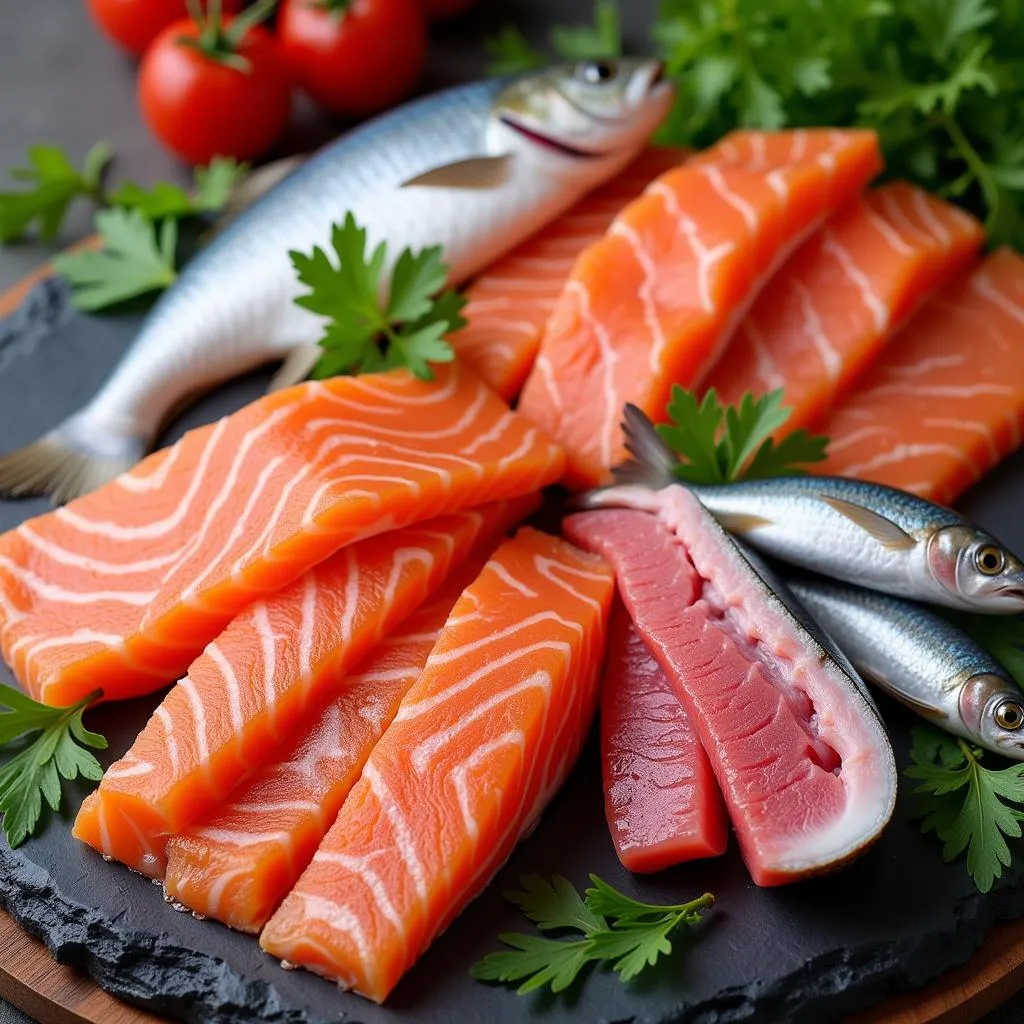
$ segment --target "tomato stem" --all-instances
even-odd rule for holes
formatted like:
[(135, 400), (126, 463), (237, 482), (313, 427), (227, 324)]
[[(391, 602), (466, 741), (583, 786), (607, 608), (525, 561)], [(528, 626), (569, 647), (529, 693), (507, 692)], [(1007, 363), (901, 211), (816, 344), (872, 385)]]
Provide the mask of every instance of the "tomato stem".
[(354, 0), (309, 0), (307, 7), (321, 10), (333, 16), (336, 23), (340, 22), (351, 7)]
[(277, 0), (259, 0), (225, 25), (223, 17), (221, 0), (208, 0), (205, 14), (200, 0), (186, 0), (188, 10), (192, 19), (200, 30), (197, 38), (186, 36), (179, 37), (179, 43), (197, 50), (209, 59), (233, 68), (243, 73), (251, 72), (251, 64), (239, 51), (248, 32), (270, 16), (277, 4)]

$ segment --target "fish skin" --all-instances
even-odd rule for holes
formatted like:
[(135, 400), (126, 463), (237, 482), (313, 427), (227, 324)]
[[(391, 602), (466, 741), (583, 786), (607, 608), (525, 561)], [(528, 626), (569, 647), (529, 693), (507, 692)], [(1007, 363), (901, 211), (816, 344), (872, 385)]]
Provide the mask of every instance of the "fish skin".
[[(1024, 562), (984, 529), (952, 510), (915, 495), (877, 483), (845, 477), (787, 476), (711, 485), (679, 484), (671, 471), (680, 461), (640, 409), (627, 405), (622, 423), (629, 458), (613, 472), (620, 485), (688, 487), (713, 515), (755, 549), (781, 561), (854, 584), (900, 596), (978, 613), (1011, 614), (1024, 610)], [(979, 554), (990, 549), (997, 551), (1004, 568), (995, 574), (984, 573), (976, 566)], [(608, 502), (600, 489), (578, 499), (583, 507), (607, 506)]]
[(995, 721), (994, 709), (1007, 700), (1020, 709), (1020, 721), (1024, 726), (1024, 693), (995, 658), (966, 633), (928, 607), (857, 587), (837, 584), (825, 579), (807, 576), (788, 580), (789, 588), (847, 654), (862, 675), (933, 724), (998, 754), (1024, 762), (1024, 729), (1006, 730)]
[[(327, 146), (242, 214), (185, 268), (175, 285), (159, 299), (124, 358), (94, 399), (38, 442), (0, 458), (0, 493), (12, 496), (46, 493), (61, 502), (93, 489), (137, 462), (153, 444), (159, 431), (181, 401), (227, 379), (318, 341), (323, 320), (293, 303), (301, 290), (287, 253), (329, 246), (332, 226), (349, 210), (367, 230), (369, 246), (389, 242), (385, 279), (403, 247), (443, 246), (450, 284), (457, 285), (565, 210), (590, 190), (615, 175), (639, 153), (668, 110), (674, 87), (660, 79), (660, 63), (652, 60), (619, 60), (616, 77), (600, 87), (575, 80), (571, 66), (560, 66), (517, 79), (473, 83), (422, 98), (372, 120)], [(423, 173), (474, 157), (510, 155), (510, 180), (501, 188), (400, 187)]]

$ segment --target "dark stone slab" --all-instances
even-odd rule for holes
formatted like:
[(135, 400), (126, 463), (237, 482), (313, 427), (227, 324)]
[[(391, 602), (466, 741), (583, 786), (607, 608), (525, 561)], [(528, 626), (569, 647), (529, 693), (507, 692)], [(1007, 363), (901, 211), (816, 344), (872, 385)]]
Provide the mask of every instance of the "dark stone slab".
[[(570, 1020), (643, 1024), (684, 1021), (706, 1024), (743, 1020), (821, 1022), (875, 1002), (894, 989), (918, 986), (969, 958), (994, 922), (1024, 914), (1024, 869), (1017, 869), (985, 898), (975, 892), (961, 864), (943, 865), (938, 844), (910, 823), (904, 792), (890, 828), (872, 851), (841, 874), (781, 889), (759, 890), (751, 883), (734, 846), (725, 857), (641, 879), (626, 875), (615, 858), (604, 821), (598, 755), (593, 741), (533, 835), (518, 848), (508, 865), (400, 984), (387, 1008), (376, 1007), (304, 972), (285, 972), (248, 937), (171, 908), (153, 883), (101, 858), (70, 837), (70, 821), (85, 791), (68, 785), (66, 815), (51, 815), (43, 832), (13, 853), (0, 843), (0, 902), (63, 961), (86, 969), (109, 991), (127, 1000), (197, 1024), (454, 1022), (504, 1024), (528, 1017), (553, 1024)], [(562, 873), (583, 887), (590, 871), (645, 899), (676, 902), (710, 889), (720, 900), (700, 935), (679, 940), (678, 954), (627, 988), (606, 972), (596, 971), (573, 994), (519, 999), (511, 991), (472, 982), (468, 968), (485, 952), (499, 947), (494, 936), (526, 924), (500, 896), (523, 872)], [(32, 294), (22, 312), (0, 323), (0, 450), (35, 437), (92, 394), (133, 334), (135, 318), (84, 318), (67, 311), (62, 290), (45, 284)], [(1024, 523), (1018, 513), (1024, 492), (1023, 456), (1009, 461), (964, 500), (964, 507), (1014, 547), (1024, 550)], [(108, 761), (123, 754), (155, 705), (156, 697), (97, 710), (90, 722), (112, 741)], [(167, 437), (235, 408), (258, 394), (269, 375), (257, 374), (235, 382), (192, 409)], [(884, 704), (900, 762), (905, 764), (909, 721), (900, 708)], [(44, 502), (0, 503), (0, 530), (44, 510)]]

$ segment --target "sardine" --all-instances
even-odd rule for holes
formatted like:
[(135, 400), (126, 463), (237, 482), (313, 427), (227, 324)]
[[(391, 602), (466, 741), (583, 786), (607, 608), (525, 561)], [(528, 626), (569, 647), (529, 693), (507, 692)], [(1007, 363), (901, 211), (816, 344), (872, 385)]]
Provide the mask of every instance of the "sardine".
[(807, 577), (789, 580), (789, 588), (845, 653), (862, 675), (933, 724), (996, 753), (1024, 762), (1024, 693), (995, 658), (966, 633), (927, 607), (860, 588), (837, 584), (827, 580)]
[(329, 245), (332, 225), (350, 211), (367, 230), (370, 247), (386, 241), (391, 265), (403, 249), (442, 245), (451, 283), (457, 286), (625, 167), (639, 152), (667, 113), (674, 93), (656, 60), (625, 59), (558, 66), (511, 80), (479, 82), (427, 96), (370, 121), (327, 146), (236, 219), (191, 262), (146, 318), (134, 343), (103, 388), (88, 405), (37, 442), (0, 458), (0, 492), (9, 496), (45, 493), (60, 502), (91, 490), (129, 468), (150, 449), (170, 415), (190, 397), (268, 361), (288, 359), (281, 383), (295, 383), (311, 370), (323, 320), (293, 303), (301, 290), (287, 254)]
[[(974, 612), (1007, 614), (1024, 611), (1024, 562), (989, 533), (955, 512), (903, 491), (870, 482), (841, 477), (791, 476), (716, 485), (686, 484), (723, 526), (754, 548), (781, 561), (837, 579), (899, 596)], [(658, 488), (679, 483), (673, 472), (679, 460), (640, 410), (628, 406), (624, 420), (627, 447), (632, 458), (615, 472), (618, 481)]]

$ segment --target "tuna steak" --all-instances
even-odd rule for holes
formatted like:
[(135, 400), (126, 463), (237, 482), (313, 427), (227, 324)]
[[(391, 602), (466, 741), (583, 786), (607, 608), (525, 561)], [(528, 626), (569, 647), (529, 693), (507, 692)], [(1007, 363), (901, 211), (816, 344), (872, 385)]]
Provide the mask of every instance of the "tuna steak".
[(611, 618), (608, 659), (603, 685), (601, 709), (601, 744), (607, 821), (618, 856), (625, 868), (638, 873), (655, 872), (684, 861), (723, 854), (728, 844), (728, 820), (713, 770), (692, 723), (662, 667), (652, 655), (623, 605), (617, 601)]
[(711, 760), (753, 881), (762, 886), (783, 884), (839, 866), (875, 842), (892, 814), (896, 792), (896, 771), (887, 735), (859, 679), (841, 666), (768, 587), (734, 543), (686, 488), (672, 485), (657, 492), (638, 487), (614, 487), (591, 496), (591, 503), (616, 507), (569, 517), (564, 532), (576, 543), (603, 554), (615, 565), (621, 594), (641, 634), (675, 686)]

